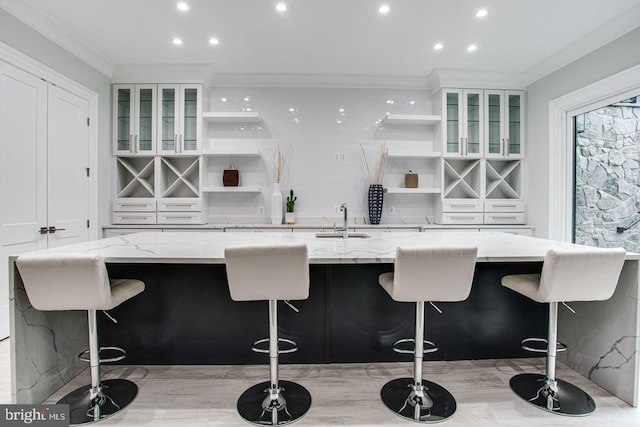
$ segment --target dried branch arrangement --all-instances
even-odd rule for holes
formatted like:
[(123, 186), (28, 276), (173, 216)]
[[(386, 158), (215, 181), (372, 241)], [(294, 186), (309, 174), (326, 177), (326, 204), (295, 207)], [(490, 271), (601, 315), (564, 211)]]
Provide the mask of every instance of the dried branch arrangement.
[(363, 156), (368, 177), (370, 184), (381, 184), (383, 183), (386, 167), (388, 156), (388, 150), (385, 143), (381, 147), (381, 152), (380, 161), (378, 165), (378, 169), (376, 177), (376, 181), (372, 181), (371, 173), (366, 154), (363, 146), (361, 143), (361, 149)]
[(290, 145), (287, 151), (283, 156), (278, 143), (276, 150), (274, 154), (274, 175), (275, 183), (280, 183), (283, 175), (284, 167), (291, 147)]

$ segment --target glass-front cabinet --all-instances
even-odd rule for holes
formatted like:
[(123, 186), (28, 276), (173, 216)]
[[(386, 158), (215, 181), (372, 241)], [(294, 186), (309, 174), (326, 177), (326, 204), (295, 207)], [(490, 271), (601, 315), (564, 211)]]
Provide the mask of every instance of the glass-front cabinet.
[(114, 145), (114, 154), (124, 156), (134, 156), (139, 155), (146, 156), (156, 154), (156, 85), (149, 84), (135, 85), (128, 85), (118, 84), (113, 86), (113, 105), (114, 127), (113, 131)]
[(485, 158), (524, 158), (524, 92), (516, 91), (486, 90), (484, 94), (485, 113), (487, 118), (485, 128)]
[(482, 90), (454, 89), (443, 89), (443, 110), (444, 114), (443, 121), (443, 141), (444, 145), (443, 149), (445, 157), (459, 157), (480, 158), (483, 154), (482, 146), (483, 130), (483, 113)]
[(202, 102), (201, 85), (174, 84), (176, 85), (158, 85), (158, 118), (159, 142), (158, 153), (165, 155), (190, 155), (199, 154), (200, 146)]

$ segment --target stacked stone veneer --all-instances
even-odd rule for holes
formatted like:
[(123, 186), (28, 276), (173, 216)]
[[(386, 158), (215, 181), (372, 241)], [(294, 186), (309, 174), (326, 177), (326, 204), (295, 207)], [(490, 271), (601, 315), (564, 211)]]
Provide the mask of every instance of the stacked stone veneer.
[(610, 106), (584, 114), (584, 131), (577, 134), (576, 165), (576, 217), (575, 243), (601, 247), (625, 247), (626, 251), (640, 252), (640, 223), (623, 233), (616, 233), (616, 227), (629, 225), (640, 218), (639, 179), (640, 107)]

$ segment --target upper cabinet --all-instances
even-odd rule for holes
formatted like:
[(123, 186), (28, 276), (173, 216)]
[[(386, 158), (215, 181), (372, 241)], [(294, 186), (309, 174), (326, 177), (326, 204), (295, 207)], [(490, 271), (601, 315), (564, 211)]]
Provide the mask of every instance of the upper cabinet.
[(482, 90), (456, 89), (443, 89), (442, 95), (443, 109), (442, 127), (443, 145), (443, 156), (448, 157), (458, 157), (479, 158), (483, 156), (483, 113)]
[(160, 84), (158, 88), (158, 129), (159, 135), (158, 154), (165, 155), (198, 155), (201, 150), (201, 128), (202, 102), (202, 86), (198, 84), (174, 84), (168, 85)]
[(484, 104), (486, 117), (485, 136), (486, 158), (524, 158), (524, 91), (484, 90)]
[(113, 86), (113, 112), (114, 120), (113, 124), (114, 154), (123, 156), (152, 155), (156, 153), (156, 95), (157, 86), (152, 84), (130, 85), (117, 84)]

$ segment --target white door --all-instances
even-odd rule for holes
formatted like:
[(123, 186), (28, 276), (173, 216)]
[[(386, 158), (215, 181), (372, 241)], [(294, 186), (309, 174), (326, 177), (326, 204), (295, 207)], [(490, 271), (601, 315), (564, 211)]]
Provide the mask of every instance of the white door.
[(0, 340), (10, 334), (9, 312), (8, 256), (41, 249), (89, 240), (89, 180), (86, 169), (89, 163), (89, 150), (88, 101), (44, 81), (32, 75), (0, 61)]
[(53, 85), (49, 85), (48, 108), (48, 172), (47, 197), (48, 201), (47, 224), (49, 228), (48, 247), (52, 247), (84, 241), (89, 239), (89, 179), (87, 170), (89, 163), (89, 146), (88, 101)]
[(46, 192), (47, 170), (46, 148), (47, 122), (47, 82), (0, 61), (0, 269), (0, 339), (9, 335), (8, 262), (8, 255), (47, 248), (47, 235), (39, 233), (40, 227), (47, 227), (47, 196)]

